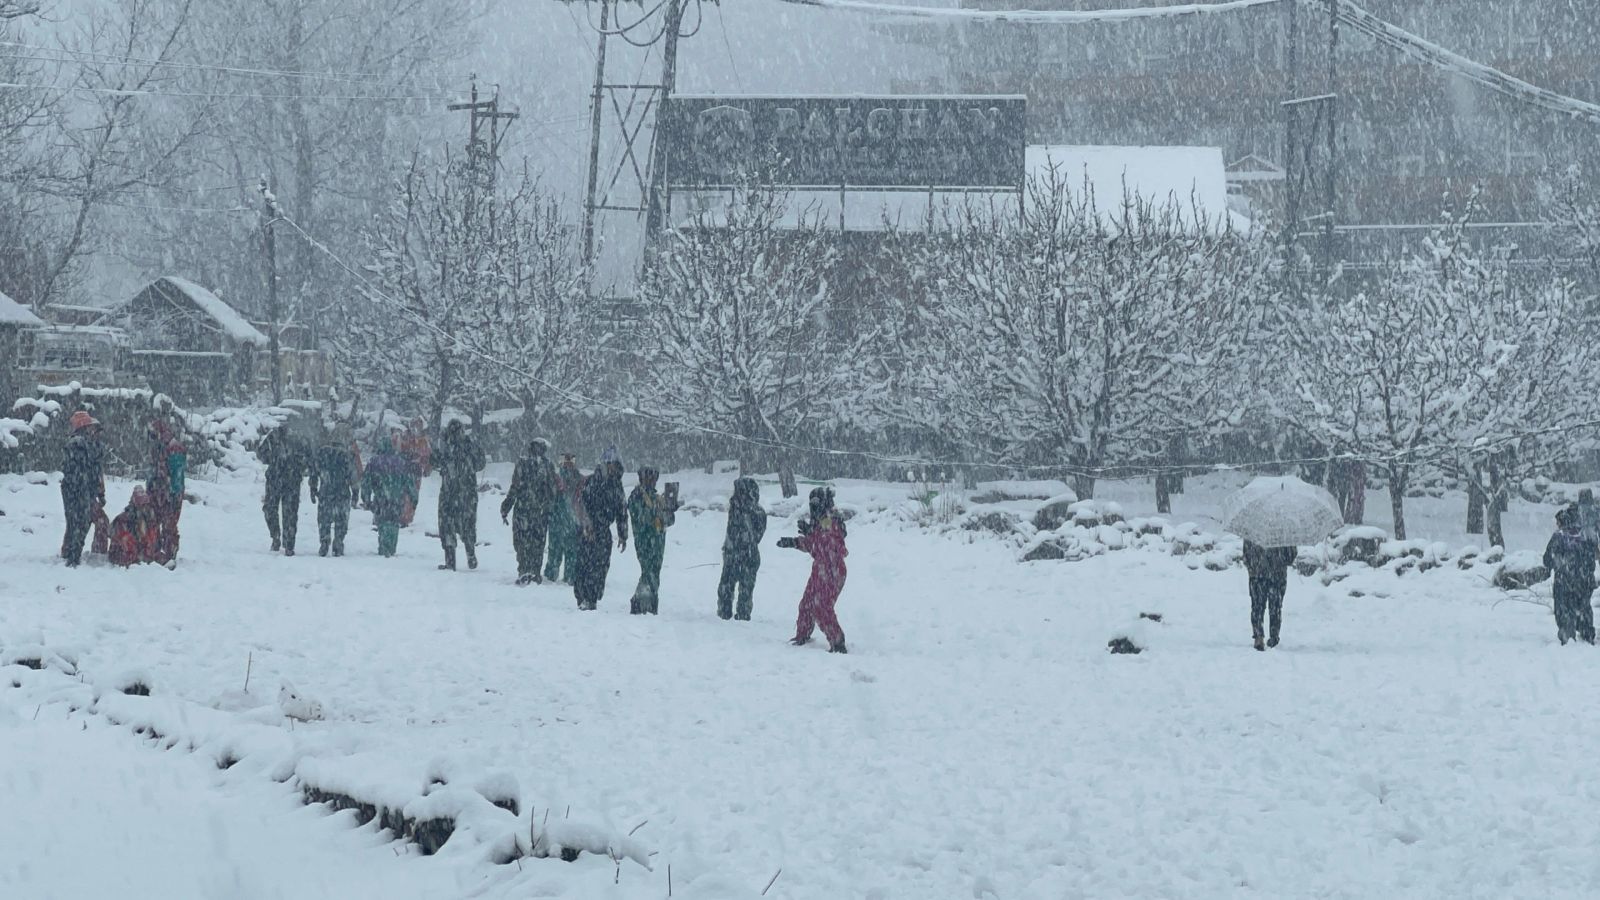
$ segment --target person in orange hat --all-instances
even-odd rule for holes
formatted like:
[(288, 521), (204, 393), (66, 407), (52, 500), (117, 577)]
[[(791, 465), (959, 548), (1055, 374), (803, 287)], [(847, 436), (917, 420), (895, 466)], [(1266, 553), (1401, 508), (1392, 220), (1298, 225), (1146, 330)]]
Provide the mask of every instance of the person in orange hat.
[(105, 506), (105, 490), (103, 474), (104, 445), (100, 436), (101, 425), (89, 412), (80, 409), (68, 420), (72, 435), (65, 447), (62, 468), (61, 490), (66, 528), (61, 554), (70, 568), (81, 564), (84, 544), (96, 515)]

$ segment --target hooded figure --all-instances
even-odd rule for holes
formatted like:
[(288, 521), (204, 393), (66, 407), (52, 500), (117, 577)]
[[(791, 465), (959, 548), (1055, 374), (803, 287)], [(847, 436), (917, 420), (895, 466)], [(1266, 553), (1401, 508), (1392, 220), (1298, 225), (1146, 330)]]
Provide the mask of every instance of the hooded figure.
[[(767, 527), (767, 516), (760, 504), (758, 484), (753, 478), (741, 477), (735, 481), (733, 495), (729, 505), (727, 528), (723, 551), (723, 569), (717, 592), (718, 616), (723, 619), (750, 620), (753, 608), (753, 590), (761, 562), (759, 546)], [(736, 591), (738, 596), (736, 611), (733, 603)]]
[(112, 564), (127, 567), (138, 563), (155, 562), (159, 554), (160, 524), (157, 514), (148, 492), (144, 486), (135, 486), (129, 504), (111, 523), (108, 551), (108, 558)]
[(577, 573), (574, 579), (574, 592), (579, 609), (594, 610), (603, 595), (611, 560), (612, 545), (610, 529), (615, 526), (619, 552), (626, 550), (627, 532), (626, 503), (621, 483), (623, 465), (610, 450), (611, 461), (602, 463), (585, 481), (581, 491), (581, 509)]
[(266, 484), (262, 507), (270, 537), (272, 551), (282, 550), (285, 556), (295, 556), (302, 482), (313, 465), (311, 453), (302, 441), (291, 432), (288, 424), (281, 424), (265, 437), (256, 450), (256, 455), (267, 467), (265, 477)]
[(1557, 512), (1557, 530), (1548, 543), (1543, 558), (1543, 564), (1553, 575), (1554, 612), (1558, 629), (1558, 639), (1563, 645), (1573, 636), (1589, 644), (1596, 643), (1591, 598), (1595, 588), (1596, 545), (1582, 533), (1579, 508), (1569, 507)]
[(414, 506), (417, 500), (415, 470), (413, 464), (395, 451), (392, 439), (386, 436), (380, 439), (377, 452), (366, 466), (362, 480), (362, 493), (367, 507), (372, 510), (379, 535), (378, 550), (380, 556), (392, 557), (396, 554), (399, 529), (407, 505)]
[(316, 451), (315, 464), (310, 473), (309, 484), (311, 501), (316, 504), (319, 539), (319, 555), (326, 557), (330, 551), (335, 558), (343, 555), (351, 508), (359, 499), (360, 478), (357, 459), (352, 450), (353, 443), (347, 427), (339, 426), (326, 429), (323, 443)]
[(147, 494), (153, 512), (159, 523), (159, 536), (153, 561), (171, 568), (175, 566), (179, 545), (178, 527), (185, 495), (187, 460), (186, 447), (175, 435), (170, 425), (165, 420), (153, 419), (147, 431), (147, 436), (150, 442), (150, 473), (147, 482)]
[(80, 565), (85, 541), (95, 518), (104, 516), (105, 494), (103, 467), (105, 448), (100, 436), (101, 426), (88, 412), (80, 410), (71, 415), (70, 424), (72, 435), (65, 447), (60, 486), (66, 528), (61, 554), (69, 567)]
[(836, 617), (835, 605), (845, 583), (847, 572), (845, 560), (848, 554), (844, 521), (835, 507), (833, 489), (819, 486), (810, 493), (808, 514), (799, 523), (800, 536), (796, 538), (785, 537), (779, 540), (778, 547), (799, 549), (813, 557), (813, 569), (800, 604), (796, 635), (790, 642), (798, 647), (810, 642), (814, 627), (820, 627), (829, 642), (829, 652), (846, 653), (845, 637)]
[(477, 569), (476, 537), (478, 490), (476, 474), (486, 466), (485, 453), (467, 433), (458, 419), (448, 425), (431, 455), (431, 463), (440, 474), (440, 491), (438, 507), (438, 527), (445, 558), (439, 569), (453, 571), (456, 567), (456, 543), (458, 536), (464, 546), (469, 569)]
[[(1246, 540), (1243, 549), (1243, 559), (1248, 575), (1254, 647), (1259, 651), (1278, 646), (1282, 617), (1282, 606), (1287, 587), (1288, 571), (1296, 557), (1296, 549), (1292, 547), (1267, 548)], [(1263, 638), (1263, 613), (1270, 613), (1270, 638)]]
[(665, 530), (674, 523), (676, 507), (656, 490), (660, 472), (654, 467), (642, 467), (638, 472), (639, 482), (628, 498), (627, 507), (637, 556), (642, 573), (631, 602), (631, 614), (657, 614), (659, 606), (660, 573), (664, 558)]
[(552, 501), (549, 522), (549, 550), (543, 576), (546, 581), (570, 584), (576, 576), (578, 535), (583, 478), (573, 454), (565, 453), (556, 474), (556, 496)]
[(530, 441), (527, 452), (516, 464), (510, 488), (500, 508), (503, 523), (514, 513), (513, 540), (518, 563), (518, 586), (541, 581), (540, 569), (543, 562), (552, 509), (558, 501), (557, 473), (548, 456), (549, 442), (543, 439)]

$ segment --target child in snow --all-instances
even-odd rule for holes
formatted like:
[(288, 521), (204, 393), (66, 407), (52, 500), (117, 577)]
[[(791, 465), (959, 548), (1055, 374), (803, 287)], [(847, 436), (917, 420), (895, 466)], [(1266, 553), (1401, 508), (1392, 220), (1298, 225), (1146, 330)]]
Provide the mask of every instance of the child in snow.
[(1580, 513), (1576, 507), (1567, 507), (1556, 513), (1557, 530), (1548, 543), (1542, 563), (1553, 574), (1554, 613), (1558, 629), (1558, 639), (1563, 645), (1574, 636), (1590, 645), (1596, 643), (1591, 598), (1596, 586), (1595, 573), (1597, 546), (1583, 534)]
[(112, 564), (127, 567), (135, 564), (157, 561), (160, 553), (161, 525), (159, 516), (145, 486), (135, 486), (127, 508), (112, 521), (108, 546), (108, 558)]
[(785, 537), (779, 540), (778, 547), (800, 549), (813, 557), (813, 569), (800, 604), (796, 635), (790, 642), (798, 647), (810, 641), (814, 625), (820, 627), (829, 641), (829, 652), (847, 653), (844, 634), (835, 614), (835, 605), (845, 583), (847, 571), (844, 560), (848, 553), (845, 542), (846, 531), (844, 522), (834, 505), (834, 493), (831, 488), (817, 487), (811, 493), (809, 499), (809, 514), (800, 521), (800, 536), (796, 538)]
[[(729, 505), (728, 521), (723, 553), (723, 570), (717, 593), (719, 618), (750, 620), (753, 608), (753, 588), (761, 562), (759, 545), (766, 531), (767, 516), (760, 504), (758, 484), (753, 478), (741, 477), (735, 481), (733, 495)], [(734, 604), (736, 589), (738, 594), (737, 611)]]
[(664, 558), (665, 530), (674, 524), (676, 507), (655, 489), (660, 475), (656, 468), (645, 466), (638, 471), (639, 482), (627, 499), (627, 509), (637, 557), (641, 567), (641, 575), (631, 602), (631, 614), (658, 614), (660, 574)]
[(397, 551), (398, 534), (408, 505), (414, 508), (417, 498), (414, 465), (406, 458), (395, 452), (392, 440), (386, 436), (380, 439), (377, 453), (367, 465), (362, 478), (362, 494), (365, 504), (373, 513), (379, 536), (378, 549), (380, 557), (393, 557)]
[(176, 436), (172, 427), (164, 419), (152, 419), (146, 435), (150, 443), (150, 473), (147, 482), (147, 492), (151, 508), (159, 524), (159, 533), (154, 561), (172, 568), (176, 563), (176, 556), (179, 550), (179, 523), (185, 496), (187, 457), (186, 447)]

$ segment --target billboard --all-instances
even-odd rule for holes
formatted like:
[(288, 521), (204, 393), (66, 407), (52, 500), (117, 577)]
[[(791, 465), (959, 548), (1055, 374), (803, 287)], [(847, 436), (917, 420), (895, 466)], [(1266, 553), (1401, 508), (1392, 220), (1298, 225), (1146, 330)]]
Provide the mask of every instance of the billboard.
[(1018, 189), (1024, 177), (1025, 99), (1019, 96), (768, 97), (676, 95), (669, 98), (662, 116), (666, 182), (672, 189), (723, 189), (754, 182), (794, 188), (929, 189), (971, 188)]

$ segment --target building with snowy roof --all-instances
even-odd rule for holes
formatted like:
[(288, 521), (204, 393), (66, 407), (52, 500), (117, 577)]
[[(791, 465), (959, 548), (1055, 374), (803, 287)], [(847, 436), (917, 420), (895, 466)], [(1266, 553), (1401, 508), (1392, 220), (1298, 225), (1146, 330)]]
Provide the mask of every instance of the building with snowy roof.
[(26, 386), (19, 383), (18, 363), (21, 359), (20, 335), (24, 329), (39, 327), (46, 323), (25, 306), (0, 293), (0, 359), (7, 360), (0, 368), (0, 397), (8, 401), (18, 396), (18, 389)]

